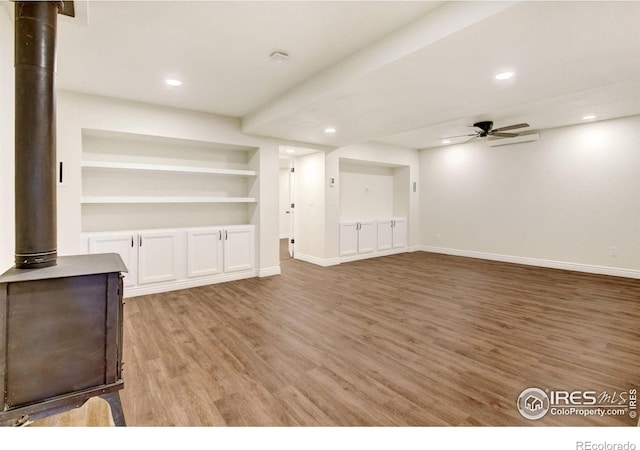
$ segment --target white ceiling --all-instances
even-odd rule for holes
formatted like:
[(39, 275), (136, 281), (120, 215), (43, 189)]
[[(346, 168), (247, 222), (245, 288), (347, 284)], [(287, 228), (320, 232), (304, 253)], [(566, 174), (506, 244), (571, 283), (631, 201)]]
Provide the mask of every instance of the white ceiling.
[[(535, 130), (578, 123), (585, 114), (596, 114), (599, 120), (640, 113), (640, 2), (589, 1), (457, 2), (342, 1), (262, 2), (167, 1), (89, 2), (78, 21), (60, 21), (58, 36), (58, 88), (128, 99), (243, 118), (243, 129), (246, 133), (332, 146), (372, 140), (415, 148), (439, 145), (439, 137), (468, 133), (467, 126), (478, 120), (494, 120), (496, 127), (527, 121)], [(287, 51), (291, 60), (277, 64), (268, 59), (272, 51)], [(494, 80), (495, 73), (507, 69), (515, 71), (515, 78), (504, 82)], [(163, 84), (166, 77), (180, 78), (185, 84), (177, 89)], [(322, 131), (329, 125), (338, 128), (331, 136)]]

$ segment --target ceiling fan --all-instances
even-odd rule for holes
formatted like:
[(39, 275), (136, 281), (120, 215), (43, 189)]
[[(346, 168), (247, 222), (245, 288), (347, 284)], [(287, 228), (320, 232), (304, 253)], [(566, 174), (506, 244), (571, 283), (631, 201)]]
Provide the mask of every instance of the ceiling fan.
[(529, 127), (529, 124), (523, 123), (506, 126), (493, 129), (493, 121), (481, 121), (473, 124), (473, 127), (478, 129), (472, 134), (453, 136), (440, 139), (448, 139), (462, 137), (472, 137), (467, 142), (477, 138), (483, 138), (488, 136), (505, 137), (511, 138), (512, 137), (516, 137), (520, 135), (519, 133), (506, 132), (506, 131)]

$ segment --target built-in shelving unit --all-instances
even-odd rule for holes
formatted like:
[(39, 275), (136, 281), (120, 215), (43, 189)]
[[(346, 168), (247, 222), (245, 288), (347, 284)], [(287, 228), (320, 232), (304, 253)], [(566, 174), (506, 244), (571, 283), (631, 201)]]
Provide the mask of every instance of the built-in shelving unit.
[(258, 148), (238, 145), (98, 130), (83, 130), (83, 150), (81, 162), (82, 186), (81, 203), (83, 232), (107, 232), (128, 229), (160, 229), (181, 227), (223, 226), (229, 224), (254, 224), (258, 197)]
[(165, 197), (139, 197), (135, 196), (121, 197), (96, 196), (81, 197), (81, 204), (141, 204), (162, 203), (166, 204), (175, 203), (255, 203), (256, 199), (252, 197)]
[(187, 173), (210, 174), (236, 176), (256, 176), (256, 171), (250, 170), (225, 169), (217, 168), (186, 166), (176, 166), (149, 164), (131, 163), (123, 163), (108, 161), (83, 161), (80, 166), (84, 169), (102, 169), (138, 171), (164, 172)]
[(259, 235), (257, 208), (259, 197), (258, 175), (260, 149), (240, 145), (98, 130), (82, 130), (81, 187), (82, 248), (88, 253), (119, 253), (129, 269), (125, 282), (125, 297), (185, 288), (257, 276), (256, 259)]

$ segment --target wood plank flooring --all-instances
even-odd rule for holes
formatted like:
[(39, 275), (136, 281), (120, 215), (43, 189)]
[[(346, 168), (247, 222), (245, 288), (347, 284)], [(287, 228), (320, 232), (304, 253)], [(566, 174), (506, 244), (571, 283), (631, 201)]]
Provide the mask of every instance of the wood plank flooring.
[(628, 417), (547, 416), (537, 422), (524, 419), (515, 408), (518, 395), (527, 387), (621, 391), (640, 387), (640, 281), (417, 252), (384, 257), (323, 268), (282, 256), (282, 276), (252, 279), (129, 299), (125, 304), (124, 390), (120, 392), (128, 426), (541, 426), (619, 426), (637, 423)]

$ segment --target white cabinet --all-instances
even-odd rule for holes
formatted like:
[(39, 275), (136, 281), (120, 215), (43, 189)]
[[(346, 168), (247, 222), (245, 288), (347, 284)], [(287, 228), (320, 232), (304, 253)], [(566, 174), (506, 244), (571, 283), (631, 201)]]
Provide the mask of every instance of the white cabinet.
[(372, 220), (364, 221), (350, 221), (340, 222), (340, 256), (346, 256), (374, 252), (376, 248), (376, 235), (377, 237), (376, 221)]
[(163, 231), (161, 232), (143, 232), (138, 235), (138, 283), (141, 284), (175, 280), (178, 276), (177, 271), (178, 262), (177, 237), (177, 231)]
[(116, 253), (120, 255), (128, 270), (124, 275), (124, 286), (127, 287), (137, 284), (137, 236), (132, 233), (109, 233), (111, 234), (90, 236), (88, 239), (88, 253)]
[(407, 246), (407, 222), (406, 218), (393, 218), (392, 221), (392, 244), (393, 248), (401, 248)]
[(254, 268), (254, 232), (253, 227), (237, 227), (235, 228), (228, 228), (224, 230), (224, 272), (236, 272)]
[(196, 277), (249, 270), (255, 267), (254, 258), (255, 250), (254, 226), (237, 226), (235, 227), (217, 227), (188, 230), (188, 243), (187, 247), (188, 259), (188, 268), (187, 273), (189, 277)]
[(96, 232), (83, 234), (83, 246), (88, 253), (119, 253), (129, 270), (125, 278), (125, 297), (133, 296), (193, 287), (256, 276), (255, 263), (255, 225), (235, 225), (234, 226), (200, 227), (112, 232)]
[(377, 232), (376, 221), (372, 220), (358, 222), (359, 226), (358, 233), (358, 254), (369, 253), (375, 251), (376, 247)]
[(377, 250), (380, 251), (406, 247), (407, 243), (407, 224), (405, 218), (395, 218), (393, 219), (384, 219), (378, 221)]
[(346, 256), (353, 255), (357, 254), (357, 245), (358, 229), (357, 222), (340, 222), (339, 238), (340, 252), (339, 251), (340, 256)]
[(188, 261), (187, 276), (194, 277), (219, 274), (223, 272), (223, 230), (220, 228), (209, 228), (188, 231)]
[(118, 253), (127, 267), (129, 272), (125, 275), (124, 286), (129, 287), (141, 284), (175, 280), (177, 276), (178, 263), (177, 236), (177, 231), (163, 231), (159, 232), (121, 232), (88, 234), (88, 253)]
[(351, 221), (340, 221), (339, 226), (339, 255), (346, 261), (386, 255), (406, 251), (407, 245), (407, 220), (404, 216), (390, 219)]

